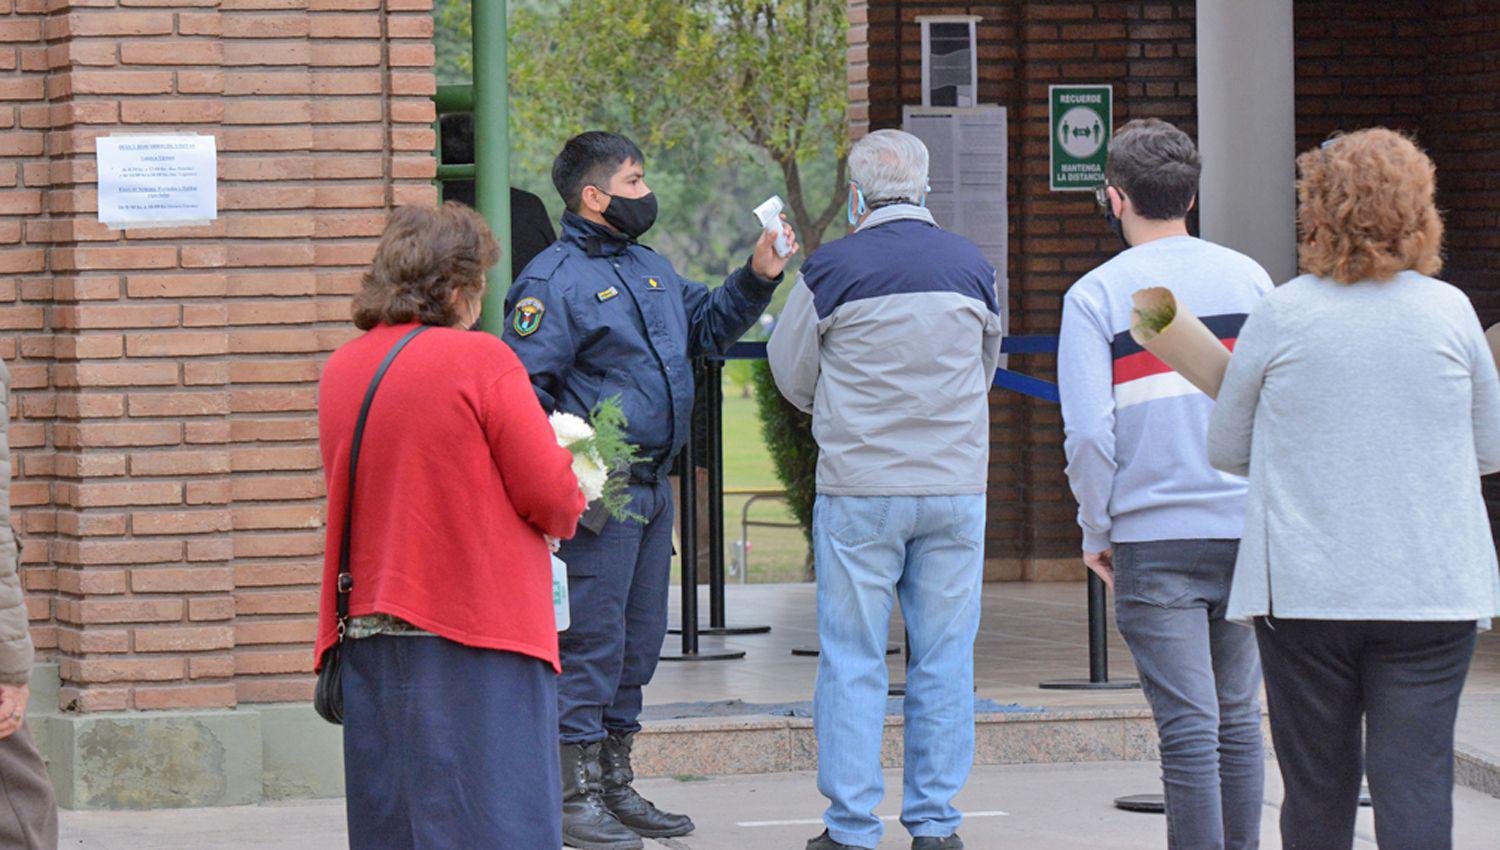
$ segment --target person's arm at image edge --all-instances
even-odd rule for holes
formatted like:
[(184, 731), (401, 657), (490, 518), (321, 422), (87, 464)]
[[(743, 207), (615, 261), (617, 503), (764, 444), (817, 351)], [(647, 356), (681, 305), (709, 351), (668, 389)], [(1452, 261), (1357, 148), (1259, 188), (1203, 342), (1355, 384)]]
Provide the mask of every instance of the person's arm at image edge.
[(1500, 471), (1500, 381), (1493, 353), (1489, 346), (1477, 317), (1470, 306), (1466, 339), (1472, 366), (1472, 411), (1475, 448), (1480, 476)]

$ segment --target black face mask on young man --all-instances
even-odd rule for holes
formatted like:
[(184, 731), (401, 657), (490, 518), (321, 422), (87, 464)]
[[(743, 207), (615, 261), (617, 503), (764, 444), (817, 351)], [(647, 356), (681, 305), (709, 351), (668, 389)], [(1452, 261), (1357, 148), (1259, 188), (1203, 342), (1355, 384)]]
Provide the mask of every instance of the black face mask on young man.
[(620, 196), (611, 196), (611, 201), (602, 214), (605, 221), (632, 240), (637, 239), (652, 228), (658, 215), (658, 202), (653, 192), (638, 198), (627, 198)]
[(1124, 234), (1122, 221), (1114, 212), (1106, 191), (1106, 186), (1100, 186), (1096, 191), (1096, 200), (1106, 219), (1109, 229), (1120, 241), (1126, 249), (1132, 247)]
[(1123, 229), (1123, 222), (1113, 211), (1109, 206), (1105, 206), (1104, 211), (1108, 226), (1111, 231), (1120, 241), (1124, 248), (1128, 249), (1132, 246), (1126, 238)]

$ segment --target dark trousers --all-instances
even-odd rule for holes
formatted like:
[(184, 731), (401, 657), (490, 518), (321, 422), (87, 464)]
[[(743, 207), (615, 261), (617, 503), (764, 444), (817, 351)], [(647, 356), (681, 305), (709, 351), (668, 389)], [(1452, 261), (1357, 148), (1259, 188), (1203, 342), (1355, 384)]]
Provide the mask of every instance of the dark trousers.
[(31, 736), (29, 724), (23, 722), (22, 726), (10, 736), (0, 740), (0, 799), (0, 846), (9, 850), (55, 850), (58, 846), (58, 814), (49, 774)]
[(379, 635), (346, 642), (344, 650), (344, 754), (350, 850), (558, 850), (561, 846), (561, 778), (555, 734), (555, 675), (550, 663), (505, 651), (475, 649), (438, 637)]
[(630, 484), (631, 510), (647, 522), (610, 520), (597, 535), (581, 528), (573, 539), (563, 543), (558, 555), (568, 566), (571, 627), (558, 635), (563, 669), (558, 685), (560, 740), (567, 744), (585, 744), (604, 739), (608, 733), (630, 734), (639, 731), (643, 686), (649, 683), (655, 671), (666, 632), (674, 509), (670, 486), (665, 480), (654, 484)]
[(1475, 622), (1328, 621), (1257, 618), (1256, 627), (1265, 677), (1272, 735), (1286, 792), (1280, 820), (1285, 850), (1346, 850), (1351, 847), (1362, 772), (1367, 775), (1374, 804), (1376, 835), (1381, 850), (1449, 850), (1452, 846), (1455, 714), (1475, 644)]

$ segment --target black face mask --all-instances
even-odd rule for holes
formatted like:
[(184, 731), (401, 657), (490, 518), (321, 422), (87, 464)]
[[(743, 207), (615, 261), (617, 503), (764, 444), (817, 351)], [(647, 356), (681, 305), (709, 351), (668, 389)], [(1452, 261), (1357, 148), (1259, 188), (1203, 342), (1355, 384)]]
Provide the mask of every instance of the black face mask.
[(637, 239), (649, 230), (655, 223), (658, 212), (658, 204), (654, 193), (649, 193), (639, 198), (627, 198), (619, 196), (611, 196), (611, 201), (602, 214), (605, 221), (632, 240)]
[(1122, 220), (1114, 214), (1111, 206), (1106, 205), (1103, 209), (1110, 231), (1118, 238), (1124, 247), (1128, 249), (1131, 245), (1124, 235)]

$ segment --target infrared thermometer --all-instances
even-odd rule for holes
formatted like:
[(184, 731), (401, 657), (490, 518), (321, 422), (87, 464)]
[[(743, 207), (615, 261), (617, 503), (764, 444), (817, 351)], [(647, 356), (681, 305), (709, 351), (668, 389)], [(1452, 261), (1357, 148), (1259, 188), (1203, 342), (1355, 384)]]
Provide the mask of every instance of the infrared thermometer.
[(765, 231), (775, 235), (774, 249), (779, 257), (787, 257), (791, 250), (787, 235), (782, 227), (781, 214), (784, 208), (783, 200), (778, 195), (774, 195), (754, 209), (754, 213)]

